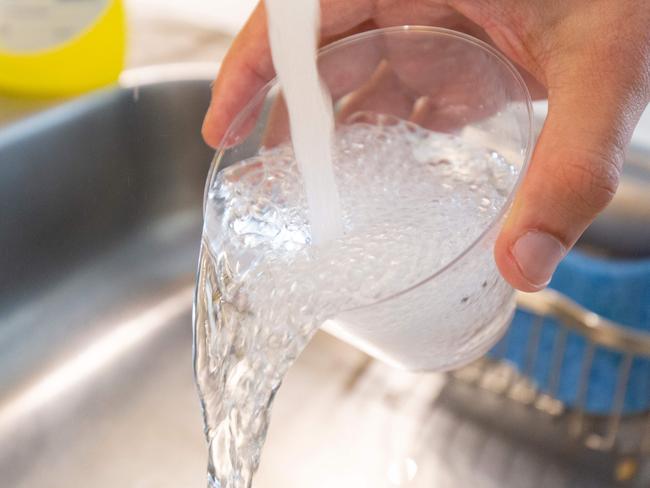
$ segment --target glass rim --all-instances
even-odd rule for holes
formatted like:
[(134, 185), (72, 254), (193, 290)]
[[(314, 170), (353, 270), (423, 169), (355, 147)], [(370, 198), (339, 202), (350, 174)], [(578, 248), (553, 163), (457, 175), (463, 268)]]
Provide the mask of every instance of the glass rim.
[[(478, 246), (505, 216), (512, 203), (525, 176), (531, 158), (534, 141), (534, 115), (532, 101), (528, 88), (521, 74), (510, 60), (502, 53), (492, 46), (481, 40), (465, 33), (441, 27), (418, 25), (403, 25), (374, 29), (351, 35), (331, 43), (319, 49), (317, 53), (318, 58), (339, 48), (371, 38), (386, 34), (413, 32), (453, 38), (464, 42), (488, 53), (505, 67), (514, 79), (524, 95), (524, 103), (528, 117), (528, 123), (523, 161), (515, 182), (502, 206), (490, 222), (472, 242), (462, 249), (455, 257), (426, 277), (407, 287), (372, 302), (339, 311), (337, 314), (370, 308), (405, 295), (442, 275), (452, 268)], [(278, 85), (278, 78), (274, 77), (258, 90), (232, 121), (223, 136), (209, 170), (206, 181), (203, 209), (204, 213), (208, 194), (213, 178), (228, 147), (225, 143), (236, 127), (241, 124), (250, 111), (262, 101), (271, 89)]]

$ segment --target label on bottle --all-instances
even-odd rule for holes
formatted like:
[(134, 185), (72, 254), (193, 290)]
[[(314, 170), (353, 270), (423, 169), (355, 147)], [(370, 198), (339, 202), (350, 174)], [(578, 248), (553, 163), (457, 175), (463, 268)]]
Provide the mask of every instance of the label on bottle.
[(78, 36), (93, 24), (107, 8), (110, 0), (0, 0), (0, 50), (16, 53), (31, 53), (53, 48), (64, 44)]

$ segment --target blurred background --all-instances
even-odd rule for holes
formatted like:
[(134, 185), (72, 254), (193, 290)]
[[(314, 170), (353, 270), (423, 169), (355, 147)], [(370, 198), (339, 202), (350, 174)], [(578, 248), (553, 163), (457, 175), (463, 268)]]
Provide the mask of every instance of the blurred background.
[(181, 2), (170, 0), (125, 0), (129, 33), (131, 37), (126, 63), (127, 67), (132, 67), (172, 61), (218, 62), (223, 56), (233, 37), (242, 26), (257, 2), (249, 0), (221, 0), (217, 2), (208, 0), (192, 0)]
[[(203, 185), (214, 152), (201, 141), (200, 125), (209, 100), (209, 85), (228, 46), (256, 3), (249, 0), (85, 0), (114, 17), (91, 15), (72, 33), (64, 22), (51, 31), (64, 40), (46, 49), (10, 49), (26, 18), (37, 33), (51, 14), (64, 0), (0, 0), (0, 423), (0, 485), (11, 487), (204, 487), (206, 454), (199, 406), (192, 379), (191, 346), (191, 305), (200, 235)], [(279, 394), (256, 486), (421, 487), (650, 487), (650, 116), (648, 112), (636, 130), (619, 195), (561, 266), (549, 292), (522, 298), (511, 330), (487, 357), (455, 373), (417, 375), (391, 369), (321, 332), (291, 370)], [(545, 103), (536, 103), (537, 125), (544, 123)]]

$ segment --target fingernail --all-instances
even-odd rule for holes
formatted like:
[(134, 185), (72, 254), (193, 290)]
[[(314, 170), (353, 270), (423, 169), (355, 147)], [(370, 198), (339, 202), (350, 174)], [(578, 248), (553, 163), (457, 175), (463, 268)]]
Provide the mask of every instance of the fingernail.
[(554, 272), (557, 266), (564, 256), (566, 252), (565, 247), (554, 237), (544, 232), (538, 231), (530, 231), (519, 237), (512, 249), (512, 253), (516, 261), (523, 276), (535, 287), (544, 287), (549, 283)]

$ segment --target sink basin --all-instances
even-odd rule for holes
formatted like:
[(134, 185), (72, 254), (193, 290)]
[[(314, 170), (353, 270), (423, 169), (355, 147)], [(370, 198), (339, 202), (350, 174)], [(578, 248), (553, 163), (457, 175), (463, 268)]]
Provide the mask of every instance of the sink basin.
[(199, 131), (203, 113), (210, 97), (207, 80), (188, 80), (145, 85), (135, 89), (117, 88), (93, 94), (27, 118), (0, 129), (0, 234), (3, 240), (0, 255), (0, 468), (3, 486), (200, 486), (204, 477), (204, 444), (200, 414), (192, 379), (191, 354), (191, 303), (201, 221), (202, 190), (212, 151), (202, 143)]
[[(209, 97), (209, 81), (204, 78), (153, 82), (133, 87), (118, 87), (79, 98), (0, 128), (0, 485), (14, 488), (91, 486), (95, 487), (176, 488), (205, 486), (206, 451), (198, 402), (192, 378), (191, 303), (200, 232), (203, 184), (213, 152), (202, 143), (199, 128)], [(480, 412), (494, 411), (511, 425), (535, 423), (522, 412), (504, 415), (504, 406), (463, 393), (440, 374), (417, 375), (391, 370), (331, 337), (319, 333), (291, 371), (279, 393), (257, 483), (259, 487), (322, 486), (392, 486), (412, 479), (410, 486), (480, 487), (610, 487), (610, 459), (583, 453), (559, 436), (546, 435), (553, 427), (541, 421), (528, 438), (461, 405), (484, 405)]]

